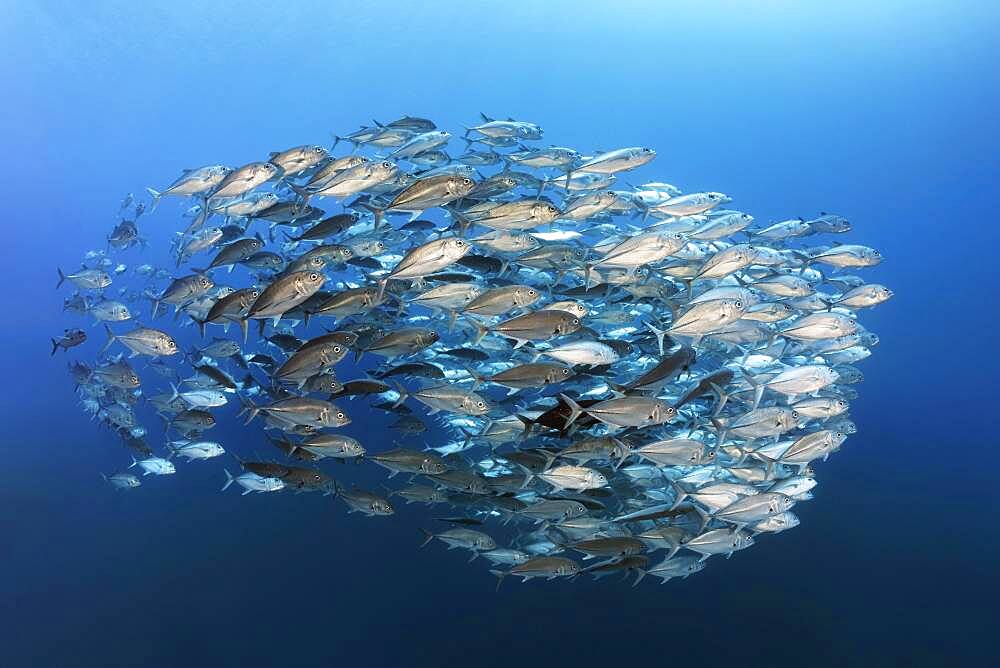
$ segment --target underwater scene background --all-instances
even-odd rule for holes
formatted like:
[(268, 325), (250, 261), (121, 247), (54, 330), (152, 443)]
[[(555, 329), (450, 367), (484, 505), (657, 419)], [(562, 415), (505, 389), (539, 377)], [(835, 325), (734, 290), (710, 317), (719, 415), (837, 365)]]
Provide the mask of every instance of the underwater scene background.
[[(728, 664), (989, 665), (998, 589), (996, 362), (998, 238), (995, 213), (1000, 97), (1000, 9), (995, 3), (589, 2), (505, 3), (178, 2), (10, 2), (0, 28), (8, 56), (0, 60), (5, 96), (0, 125), (7, 148), (2, 167), (7, 244), (4, 349), (5, 482), (1, 487), (3, 628), (0, 665), (358, 664), (599, 665), (653, 661)], [(650, 145), (659, 154), (634, 180), (667, 180), (689, 191), (720, 190), (760, 222), (833, 211), (853, 221), (851, 241), (879, 248), (886, 260), (865, 275), (892, 288), (893, 300), (864, 314), (864, 324), (881, 339), (850, 410), (859, 432), (818, 469), (816, 500), (796, 507), (803, 524), (686, 579), (628, 587), (613, 578), (503, 584), (439, 545), (417, 550), (432, 510), (399, 504), (395, 518), (364, 518), (319, 495), (222, 495), (219, 466), (196, 466), (122, 494), (99, 478), (130, 462), (120, 440), (81, 413), (65, 363), (80, 351), (50, 357), (50, 338), (77, 324), (63, 310), (55, 268), (75, 268), (84, 251), (104, 247), (124, 194), (169, 183), (181, 169), (208, 163), (242, 164), (299, 143), (330, 144), (330, 134), (411, 113), (452, 129), (478, 120), (480, 112), (541, 123), (547, 143), (588, 149)], [(360, 402), (347, 433), (374, 444), (440, 445), (434, 430), (408, 442)], [(232, 405), (211, 437), (237, 452), (274, 456), (259, 430), (241, 429)], [(165, 201), (142, 231), (162, 241), (182, 209)], [(170, 265), (161, 242), (131, 260)], [(353, 478), (376, 488), (385, 472), (361, 465)], [(86, 326), (94, 351), (104, 336)]]

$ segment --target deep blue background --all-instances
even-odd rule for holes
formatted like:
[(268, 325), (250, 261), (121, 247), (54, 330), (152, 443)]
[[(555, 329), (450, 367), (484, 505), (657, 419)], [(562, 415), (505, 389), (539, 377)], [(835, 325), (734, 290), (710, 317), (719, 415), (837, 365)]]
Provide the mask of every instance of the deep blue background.
[[(8, 2), (0, 28), (5, 55), (0, 61), (4, 262), (4, 467), (0, 496), (0, 665), (389, 665), (594, 665), (656, 663), (771, 665), (928, 665), (992, 663), (998, 589), (997, 480), (997, 211), (1000, 15), (995, 2), (692, 3), (384, 3), (362, 10), (363, 3), (173, 2), (154, 8), (136, 2)], [(852, 240), (881, 248), (887, 260), (869, 275), (893, 288), (898, 297), (862, 317), (883, 343), (861, 367), (867, 378), (851, 413), (861, 429), (818, 473), (817, 499), (796, 509), (804, 524), (685, 581), (629, 588), (606, 580), (506, 586), (496, 595), (492, 576), (439, 545), (419, 551), (416, 527), (427, 514), (412, 506), (390, 520), (365, 519), (322, 497), (220, 495), (218, 465), (194, 465), (127, 495), (112, 493), (96, 475), (128, 463), (118, 442), (79, 413), (62, 357), (49, 359), (48, 337), (77, 322), (60, 312), (64, 291), (53, 291), (56, 264), (71, 268), (86, 249), (102, 246), (123, 193), (169, 182), (180, 168), (218, 162), (238, 164), (299, 143), (328, 141), (329, 133), (411, 112), (454, 130), (481, 111), (540, 122), (549, 142), (586, 149), (653, 145), (660, 157), (635, 177), (673, 181), (687, 190), (722, 190), (761, 221), (835, 210), (855, 222)], [(266, 451), (256, 431), (221, 428), (214, 433), (231, 451)], [(365, 439), (376, 450), (394, 436), (371, 425)], [(356, 475), (375, 482), (379, 474), (364, 466)]]

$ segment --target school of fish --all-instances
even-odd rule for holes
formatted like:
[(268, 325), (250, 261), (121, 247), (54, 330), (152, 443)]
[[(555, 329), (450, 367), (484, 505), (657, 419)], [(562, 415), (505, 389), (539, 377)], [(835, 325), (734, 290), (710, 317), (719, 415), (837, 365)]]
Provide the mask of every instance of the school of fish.
[[(765, 535), (797, 527), (796, 504), (813, 498), (814, 466), (839, 449), (855, 428), (847, 413), (863, 375), (856, 367), (879, 342), (857, 316), (893, 296), (889, 289), (855, 274), (883, 260), (875, 248), (836, 241), (852, 227), (838, 214), (764, 222), (733, 208), (722, 192), (686, 192), (666, 181), (629, 185), (627, 173), (655, 161), (656, 151), (640, 146), (590, 152), (540, 144), (544, 130), (532, 122), (487, 118), (454, 136), (427, 119), (408, 116), (336, 137), (332, 148), (303, 144), (237, 167), (218, 164), (189, 169), (142, 200), (127, 196), (104, 249), (87, 252), (79, 269), (57, 273), (66, 311), (98, 328), (93, 361), (69, 363), (83, 411), (121, 437), (132, 459), (103, 477), (116, 489), (138, 488), (150, 477), (174, 474), (202, 460), (217, 460), (222, 488), (244, 493), (319, 492), (367, 516), (391, 516), (398, 502), (434, 505), (438, 530), (423, 529), (424, 540), (481, 557), (498, 581), (630, 575), (668, 580), (701, 571), (711, 555), (733, 555)], [(260, 431), (276, 449), (272, 457), (248, 458), (254, 447), (209, 440), (217, 421), (238, 419)], [(375, 465), (387, 471), (386, 487), (366, 490), (350, 482), (355, 467), (327, 466), (330, 460)], [(153, 236), (170, 237), (170, 262), (137, 263)], [(52, 339), (52, 354), (88, 343), (82, 325)], [(363, 442), (340, 431), (353, 420), (396, 438)], [(166, 221), (167, 201), (181, 202), (174, 229)], [(140, 425), (142, 412), (161, 418), (163, 430)]]

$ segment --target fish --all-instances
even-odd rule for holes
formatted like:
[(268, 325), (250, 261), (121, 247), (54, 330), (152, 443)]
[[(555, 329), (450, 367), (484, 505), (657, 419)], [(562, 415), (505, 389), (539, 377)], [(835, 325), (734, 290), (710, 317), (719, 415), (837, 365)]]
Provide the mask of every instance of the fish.
[(83, 344), (87, 339), (86, 332), (78, 328), (66, 329), (63, 334), (56, 338), (51, 339), (52, 347), (51, 354), (53, 357), (58, 349), (62, 348), (65, 352), (72, 348)]
[[(233, 168), (226, 160), (164, 176), (165, 187), (125, 196), (113, 227), (94, 250), (59, 259), (58, 285), (74, 289), (63, 301), (63, 316), (104, 327), (104, 346), (74, 325), (50, 342), (68, 353), (76, 407), (125, 446), (120, 473), (102, 474), (109, 485), (137, 493), (192, 466), (218, 471), (224, 492), (235, 484), (243, 495), (317, 492), (335, 498), (334, 512), (360, 513), (364, 519), (394, 515), (397, 498), (417, 505), (398, 519), (414, 522), (425, 504), (444, 530), (420, 529), (425, 540), (466, 552), (498, 579), (545, 580), (634, 574), (633, 585), (689, 577), (713, 563), (801, 525), (798, 505), (814, 499), (823, 462), (839, 454), (859, 427), (850, 413), (861, 399), (862, 362), (880, 349), (879, 336), (863, 324), (867, 311), (896, 296), (877, 276), (885, 258), (871, 245), (834, 241), (865, 233), (861, 219), (831, 213), (760, 220), (720, 190), (691, 190), (646, 176), (657, 165), (653, 147), (542, 146), (543, 127), (531, 121), (482, 116), (455, 132), (425, 118), (407, 115), (336, 134), (332, 148), (306, 137)], [(156, 208), (164, 196), (188, 199), (178, 215)], [(260, 430), (272, 447), (270, 460), (253, 456)], [(204, 436), (221, 423), (247, 438)], [(242, 469), (230, 473), (222, 455), (234, 454)], [(145, 234), (155, 224), (164, 237)]]
[(117, 489), (131, 489), (141, 486), (141, 481), (134, 475), (122, 472), (109, 475), (101, 474), (104, 480)]

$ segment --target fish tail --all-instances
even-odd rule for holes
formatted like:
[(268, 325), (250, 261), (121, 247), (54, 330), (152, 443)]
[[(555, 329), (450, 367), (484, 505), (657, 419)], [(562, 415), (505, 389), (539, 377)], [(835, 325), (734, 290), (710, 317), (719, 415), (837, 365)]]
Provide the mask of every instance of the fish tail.
[(401, 384), (397, 383), (395, 388), (399, 396), (399, 397), (393, 405), (393, 408), (397, 407), (403, 404), (405, 400), (409, 395), (406, 390)]
[(740, 372), (753, 389), (753, 408), (750, 410), (757, 410), (757, 407), (760, 406), (760, 401), (764, 394), (764, 384), (752, 376), (750, 374), (747, 370), (740, 366)]
[(671, 510), (675, 509), (687, 498), (688, 494), (680, 485), (677, 481), (670, 481), (670, 484), (673, 489), (675, 496), (675, 500), (671, 506)]
[(497, 593), (498, 592), (502, 583), (504, 578), (507, 576), (507, 572), (496, 570), (491, 569), (489, 572), (498, 578), (496, 589)]
[(135, 467), (138, 463), (135, 457), (130, 455), (131, 457), (132, 462), (127, 468), (131, 469), (131, 468)]
[(106, 332), (107, 338), (106, 342), (101, 351), (102, 354), (107, 351), (117, 338), (109, 327), (105, 322), (104, 327)]
[(435, 536), (433, 533), (421, 527), (420, 530), (425, 536), (425, 540), (421, 543), (420, 548), (422, 548), (432, 541)]
[(666, 330), (661, 330), (657, 328), (648, 322), (644, 322), (645, 326), (655, 335), (658, 343), (659, 354), (662, 356), (664, 353), (664, 339), (666, 335)]
[(376, 207), (366, 207), (372, 211), (373, 215), (373, 232), (377, 232), (381, 224), (383, 217), (384, 209)]
[(571, 411), (570, 415), (567, 419), (563, 429), (566, 429), (575, 422), (575, 420), (585, 411), (572, 399), (561, 392), (558, 397), (567, 404)]
[(57, 290), (63, 284), (66, 278), (64, 274), (61, 270), (61, 268), (57, 268), (58, 275), (59, 279), (57, 285)]
[(59, 346), (58, 341), (54, 338), (51, 339), (52, 346), (52, 350), (50, 356), (54, 356)]
[(486, 378), (472, 369), (472, 368), (468, 366), (464, 366), (465, 370), (474, 381), (472, 391), (474, 391), (480, 387), (485, 381), (486, 383)]
[(224, 468), (224, 472), (226, 476), (226, 481), (220, 491), (224, 491), (229, 488), (235, 479), (232, 474), (227, 470), (229, 469)]
[(247, 412), (248, 416), (244, 423), (245, 425), (250, 423), (255, 418), (261, 409), (253, 403), (249, 398), (240, 398), (244, 405), (244, 409), (240, 413), (240, 415)]
[(190, 234), (200, 229), (211, 214), (211, 211), (208, 204), (208, 198), (202, 198), (201, 209), (197, 217), (192, 222), (185, 231), (185, 233)]
[(145, 190), (150, 196), (152, 200), (152, 204), (150, 210), (151, 214), (157, 207), (161, 197), (162, 197), (162, 193), (150, 187), (146, 187)]
[(521, 440), (527, 439), (535, 423), (535, 421), (525, 416), (520, 414), (516, 414), (517, 419), (523, 424), (523, 428), (521, 436)]
[(473, 344), (474, 345), (478, 345), (482, 340), (489, 332), (489, 328), (481, 323), (474, 319), (470, 318), (477, 331)]
[(205, 338), (207, 320), (203, 320), (189, 314), (192, 321), (194, 321), (198, 326), (201, 338)]
[(169, 383), (172, 391), (172, 395), (169, 401), (172, 403), (174, 401), (179, 397), (178, 389), (172, 381)]

